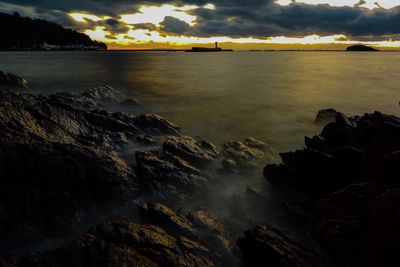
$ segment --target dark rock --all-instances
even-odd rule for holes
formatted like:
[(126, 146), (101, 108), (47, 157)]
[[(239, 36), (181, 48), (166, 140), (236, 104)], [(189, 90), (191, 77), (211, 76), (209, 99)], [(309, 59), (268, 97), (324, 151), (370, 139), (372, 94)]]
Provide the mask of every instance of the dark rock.
[(59, 102), (66, 98), (61, 98), (34, 96), (27, 94), (20, 94), (16, 92), (2, 92), (0, 95), (0, 124), (3, 129), (0, 133), (0, 140), (6, 142), (16, 142), (29, 143), (44, 140), (51, 142), (66, 143), (72, 143), (91, 146), (107, 150), (120, 148), (122, 146), (136, 141), (136, 137), (142, 135), (180, 135), (178, 127), (157, 115), (142, 115), (138, 116), (128, 113), (113, 113), (102, 110), (86, 110), (79, 108), (74, 108), (68, 100), (62, 103)]
[(315, 119), (315, 122), (318, 123), (325, 123), (333, 121), (335, 121), (335, 119), (338, 113), (335, 109), (329, 108), (328, 109), (324, 109), (319, 111)]
[(268, 180), (278, 183), (290, 183), (305, 189), (309, 192), (318, 192), (320, 197), (327, 193), (333, 192), (348, 184), (370, 181), (382, 186), (399, 186), (400, 182), (397, 178), (397, 167), (398, 157), (396, 151), (400, 151), (400, 118), (375, 112), (361, 117), (347, 117), (340, 113), (337, 114), (335, 122), (331, 122), (325, 126), (320, 135), (312, 138), (305, 138), (307, 149), (281, 154), (283, 164), (267, 166), (264, 171), (265, 176)]
[(363, 45), (353, 45), (348, 47), (347, 46), (346, 51), (366, 51), (364, 52), (373, 51), (381, 51), (375, 48)]
[(86, 217), (96, 223), (102, 217), (106, 217), (119, 207), (128, 208), (139, 194), (138, 180), (135, 173), (119, 155), (118, 151), (129, 144), (136, 144), (138, 136), (155, 135), (180, 135), (178, 128), (161, 117), (153, 115), (136, 116), (128, 113), (113, 113), (102, 110), (87, 110), (82, 107), (81, 97), (62, 95), (46, 97), (7, 91), (1, 91), (0, 99), (0, 231), (3, 238), (0, 244), (2, 253), (21, 244), (20, 239), (26, 238), (41, 239), (58, 232), (80, 231), (86, 226)]
[(399, 167), (400, 165), (400, 151), (397, 151), (390, 154), (385, 157), (384, 166), (384, 174), (382, 180), (381, 178), (381, 183), (390, 187), (400, 187)]
[(148, 145), (154, 144), (156, 141), (154, 137), (147, 135), (143, 136), (138, 136), (137, 139), (138, 142), (141, 143)]
[(28, 82), (24, 79), (20, 77), (10, 73), (5, 73), (1, 71), (0, 72), (0, 89), (7, 90), (16, 90), (27, 89), (28, 87)]
[(151, 223), (166, 229), (166, 231), (175, 235), (182, 235), (187, 237), (193, 240), (197, 240), (199, 238), (199, 234), (197, 230), (193, 227), (192, 223), (183, 216), (177, 213), (168, 207), (159, 203), (144, 203), (143, 205), (139, 205), (138, 208), (141, 218), (144, 222)]
[(233, 237), (229, 234), (222, 222), (216, 219), (212, 216), (206, 211), (202, 209), (188, 209), (183, 212), (184, 216), (188, 219), (199, 233), (200, 239), (206, 246), (212, 250), (217, 252), (222, 258), (222, 262), (224, 266), (231, 266), (235, 263), (235, 259), (232, 258), (232, 252), (234, 245), (234, 241)]
[(124, 95), (110, 86), (99, 86), (101, 87), (92, 88), (85, 91), (80, 95), (87, 98), (88, 98), (98, 103), (99, 104), (106, 105), (114, 103), (115, 104), (116, 103), (128, 106), (138, 105), (139, 101), (133, 98), (128, 98)]
[(125, 98), (126, 97), (113, 88), (109, 86), (99, 86), (101, 87), (92, 88), (85, 91), (81, 94), (83, 96), (94, 100), (98, 102), (105, 103), (118, 103), (122, 102)]
[(326, 141), (322, 136), (316, 135), (317, 136), (313, 136), (312, 138), (305, 136), (304, 140), (305, 144), (306, 147), (312, 150), (321, 151), (327, 151), (328, 149), (328, 145), (326, 142)]
[(50, 252), (38, 254), (32, 256), (10, 259), (6, 259), (10, 264), (14, 263), (17, 266), (52, 266), (56, 267), (85, 266), (171, 266), (215, 266), (219, 265), (219, 257), (200, 243), (182, 236), (174, 236), (169, 234), (157, 226), (145, 224), (139, 224), (126, 221), (110, 221), (102, 224), (92, 229), (85, 235), (65, 246)]
[(260, 141), (253, 138), (246, 138), (243, 142), (239, 141), (231, 142), (227, 142), (223, 144), (223, 149), (222, 153), (225, 160), (225, 163), (233, 161), (230, 165), (233, 166), (234, 161), (238, 169), (243, 169), (245, 170), (258, 168), (260, 166), (265, 165), (265, 163), (276, 163), (279, 157), (275, 151), (271, 147), (265, 143)]
[(99, 108), (98, 104), (93, 99), (86, 97), (67, 92), (61, 92), (63, 93), (58, 93), (51, 95), (49, 95), (49, 101), (51, 101), (60, 105), (66, 105), (71, 107), (75, 109), (83, 109), (90, 110)]
[(120, 159), (98, 150), (71, 144), (44, 143), (28, 144), (6, 144), (2, 143), (0, 147), (0, 232), (2, 238), (0, 245), (1, 254), (24, 245), (19, 240), (27, 238), (39, 241), (60, 231), (68, 232), (81, 231), (85, 226), (85, 220), (99, 220), (96, 213), (100, 212), (105, 216), (116, 207), (127, 206), (127, 200), (138, 196), (135, 176), (132, 170)]
[(371, 183), (364, 183), (362, 184), (350, 185), (343, 189), (318, 202), (317, 209), (317, 219), (314, 228), (314, 234), (338, 266), (348, 267), (353, 266), (397, 266), (400, 259), (398, 253), (399, 249), (400, 225), (399, 215), (400, 213), (400, 190), (385, 190)]
[(162, 151), (136, 152), (137, 172), (141, 179), (141, 184), (145, 186), (150, 193), (172, 201), (178, 199), (186, 199), (195, 191), (204, 188), (212, 175), (204, 169), (205, 165), (212, 163), (218, 155), (218, 153), (214, 145), (204, 141), (197, 141), (190, 137), (184, 136), (175, 137), (169, 136), (164, 143)]
[(168, 137), (163, 146), (163, 151), (181, 158), (194, 165), (199, 166), (203, 166), (212, 162), (218, 157), (218, 151), (214, 145), (206, 141), (198, 141), (188, 136), (180, 136), (178, 137)]
[(355, 146), (355, 124), (348, 118), (339, 112), (336, 117), (336, 121), (328, 124), (322, 129), (321, 135), (326, 141), (329, 145), (334, 147), (337, 146)]
[(358, 120), (356, 131), (356, 138), (358, 146), (365, 152), (365, 171), (366, 179), (374, 182), (377, 184), (384, 185), (385, 178), (383, 178), (385, 162), (386, 157), (393, 152), (400, 150), (400, 119), (395, 116), (387, 115), (376, 112), (371, 114), (366, 114)]
[(169, 234), (177, 236), (184, 236), (192, 240), (196, 240), (207, 246), (206, 247), (221, 257), (222, 262), (226, 265), (232, 262), (231, 248), (233, 247), (233, 240), (227, 232), (221, 222), (217, 220), (208, 213), (202, 209), (188, 209), (177, 212), (162, 204), (158, 203), (146, 203), (138, 207), (140, 216), (143, 222), (152, 224), (162, 228)]
[(181, 135), (178, 126), (172, 123), (158, 115), (152, 114), (143, 114), (145, 115), (140, 115), (136, 117), (135, 116), (135, 121), (138, 125), (140, 127), (147, 130), (148, 135), (152, 135), (156, 136), (163, 135), (174, 135), (179, 136)]
[(377, 197), (373, 207), (373, 213), (371, 223), (368, 234), (368, 266), (379, 266), (392, 267), (399, 266), (400, 262), (400, 242), (399, 244), (400, 236), (400, 189), (392, 189), (385, 192)]
[(265, 266), (288, 267), (299, 267), (330, 266), (326, 261), (317, 255), (315, 255), (280, 232), (270, 227), (264, 226), (258, 226), (253, 229), (246, 231), (243, 236), (238, 239), (237, 244), (243, 256), (246, 266)]
[(190, 197), (194, 192), (194, 191), (205, 187), (209, 178), (207, 174), (178, 157), (157, 151), (151, 151), (149, 152), (137, 152), (136, 157), (137, 167), (136, 172), (140, 179), (140, 184), (145, 187), (145, 190), (155, 197), (164, 199), (169, 201), (184, 200)]
[(317, 221), (314, 227), (315, 235), (335, 261), (338, 266), (398, 266), (400, 259), (398, 252), (400, 248), (398, 241), (400, 237), (400, 209), (400, 190), (385, 190), (370, 183), (351, 185), (331, 195), (327, 198), (319, 201), (317, 211)]
[(361, 165), (363, 154), (361, 151), (348, 147), (338, 147), (336, 150), (331, 152), (331, 155), (310, 149), (300, 150), (293, 152), (281, 153), (282, 164), (278, 165), (267, 165), (264, 170), (264, 175), (270, 183), (281, 184), (286, 184), (300, 189), (310, 195), (318, 198), (335, 191), (350, 183), (355, 183), (361, 181)]

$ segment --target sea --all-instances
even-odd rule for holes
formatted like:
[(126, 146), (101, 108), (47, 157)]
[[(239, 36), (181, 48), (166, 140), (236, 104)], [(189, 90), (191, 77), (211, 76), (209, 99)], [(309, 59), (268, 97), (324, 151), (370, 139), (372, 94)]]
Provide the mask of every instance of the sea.
[(333, 108), (348, 115), (360, 115), (378, 110), (385, 113), (400, 115), (400, 53), (390, 52), (333, 52), (297, 51), (243, 52), (204, 53), (112, 51), (95, 52), (67, 51), (69, 52), (0, 52), (0, 70), (21, 76), (30, 82), (30, 93), (43, 95), (65, 91), (79, 93), (89, 88), (105, 85), (111, 86), (128, 96), (138, 99), (140, 105), (132, 107), (118, 107), (124, 111), (136, 113), (156, 113), (180, 126), (184, 133), (211, 141), (217, 144), (252, 137), (266, 142), (280, 152), (303, 148), (304, 136), (311, 136), (320, 133), (322, 126), (313, 123), (319, 109)]

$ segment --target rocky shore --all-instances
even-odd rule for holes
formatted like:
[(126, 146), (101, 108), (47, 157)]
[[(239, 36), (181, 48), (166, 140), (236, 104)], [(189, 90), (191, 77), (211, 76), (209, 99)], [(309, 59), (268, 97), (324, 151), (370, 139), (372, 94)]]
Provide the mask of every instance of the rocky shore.
[[(0, 266), (277, 266), (400, 266), (400, 195), (397, 164), (400, 159), (400, 118), (376, 112), (362, 116), (350, 117), (331, 109), (320, 111), (315, 123), (327, 123), (320, 135), (305, 139), (305, 149), (278, 155), (269, 145), (253, 138), (216, 145), (204, 140), (184, 135), (176, 125), (159, 116), (152, 114), (141, 115), (106, 111), (109, 104), (138, 105), (137, 100), (127, 98), (113, 88), (105, 86), (87, 90), (81, 94), (61, 93), (45, 96), (33, 95), (26, 81), (14, 75), (0, 73), (0, 237)], [(285, 222), (269, 223), (269, 191), (283, 192), (277, 202)], [(233, 190), (243, 193), (225, 199), (224, 192)], [(290, 225), (298, 235), (279, 227), (280, 223)], [(292, 196), (294, 192), (312, 204), (302, 206), (300, 199)], [(265, 179), (257, 180), (263, 167)], [(306, 241), (300, 237), (308, 235), (313, 237)]]

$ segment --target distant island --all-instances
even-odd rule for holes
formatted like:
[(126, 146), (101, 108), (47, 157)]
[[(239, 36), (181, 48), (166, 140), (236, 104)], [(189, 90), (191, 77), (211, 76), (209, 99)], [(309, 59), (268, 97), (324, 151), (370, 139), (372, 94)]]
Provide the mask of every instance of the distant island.
[(192, 47), (192, 49), (186, 50), (184, 51), (187, 52), (221, 52), (234, 51), (231, 49), (223, 49), (219, 47), (218, 46), (218, 42), (215, 42), (215, 47), (211, 48), (205, 47)]
[(381, 51), (377, 49), (369, 46), (361, 45), (355, 45), (347, 47), (346, 51)]
[(0, 13), (0, 30), (1, 34), (0, 39), (0, 51), (15, 50), (107, 50), (107, 45), (100, 42), (94, 41), (88, 36), (73, 30), (64, 28), (60, 25), (55, 23), (39, 19), (35, 19), (20, 16), (16, 11), (14, 14), (10, 15), (11, 14)]

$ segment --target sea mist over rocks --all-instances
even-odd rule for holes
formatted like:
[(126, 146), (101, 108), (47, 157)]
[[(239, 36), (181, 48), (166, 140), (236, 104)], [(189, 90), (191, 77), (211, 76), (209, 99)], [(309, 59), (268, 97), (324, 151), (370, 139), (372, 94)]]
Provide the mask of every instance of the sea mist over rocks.
[[(277, 164), (281, 161), (278, 154), (271, 146), (253, 138), (237, 141), (227, 141), (216, 146), (200, 138), (193, 138), (182, 134), (179, 127), (156, 115), (139, 115), (117, 112), (118, 108), (124, 109), (128, 98), (130, 106), (137, 106), (138, 102), (108, 86), (103, 86), (86, 90), (80, 94), (60, 92), (44, 96), (30, 94), (29, 83), (15, 76), (7, 76), (15, 81), (2, 87), (3, 123), (2, 140), (8, 144), (3, 143), (2, 162), (9, 165), (3, 172), (5, 185), (16, 194), (24, 194), (24, 198), (32, 198), (30, 191), (23, 193), (15, 186), (26, 178), (42, 180), (40, 184), (32, 185), (39, 193), (31, 204), (9, 201), (5, 210), (21, 208), (20, 215), (11, 215), (2, 226), (7, 241), (2, 244), (3, 256), (11, 253), (16, 256), (30, 253), (51, 251), (67, 244), (98, 224), (111, 220), (146, 221), (140, 211), (150, 203), (162, 203), (175, 210), (190, 214), (191, 210), (208, 213), (222, 223), (227, 243), (221, 255), (224, 263), (239, 264), (239, 260), (231, 250), (235, 240), (244, 230), (260, 224), (267, 223), (287, 232), (300, 241), (318, 249), (316, 242), (312, 240), (306, 230), (311, 221), (306, 209), (299, 214), (301, 222), (295, 226), (288, 215), (295, 214), (290, 210), (301, 206), (302, 198), (307, 204), (307, 197), (299, 197), (282, 188), (270, 188), (262, 175), (262, 168), (267, 164)], [(22, 164), (21, 174), (14, 174), (22, 155), (31, 165)], [(42, 228), (47, 216), (54, 217), (53, 226)], [(53, 191), (62, 190), (57, 197), (49, 195)], [(7, 179), (14, 179), (18, 177), (15, 184), (8, 184)], [(30, 217), (31, 221), (21, 222), (22, 216)], [(24, 213), (26, 208), (31, 209), (30, 215)], [(67, 204), (73, 206), (60, 207), (61, 202)], [(35, 209), (42, 209), (47, 211), (37, 213)], [(12, 135), (16, 126), (19, 132)], [(40, 169), (30, 174), (40, 164)], [(83, 186), (88, 188), (82, 191), (78, 188)]]
[(1, 263), (7, 266), (39, 266), (49, 262), (51, 266), (75, 266), (91, 264), (100, 265), (110, 261), (117, 266), (122, 264), (173, 265), (178, 262), (191, 266), (233, 266), (243, 264), (253, 265), (260, 262), (274, 264), (284, 261), (286, 266), (349, 266), (361, 266), (367, 261), (374, 263), (384, 262), (384, 266), (396, 266), (398, 224), (396, 207), (399, 200), (396, 175), (399, 144), (398, 137), (400, 121), (398, 117), (377, 112), (350, 117), (333, 109), (322, 109), (307, 122), (311, 128), (322, 128), (319, 134), (304, 138), (304, 144), (295, 151), (280, 153), (268, 143), (248, 136), (236, 139), (221, 135), (219, 143), (187, 133), (176, 124), (158, 115), (126, 111), (131, 110), (144, 111), (149, 100), (108, 86), (99, 86), (77, 91), (55, 92), (49, 89), (45, 95), (33, 88), (31, 82), (14, 75), (1, 73), (0, 108), (1, 173), (2, 202), (0, 231), (3, 237)]

